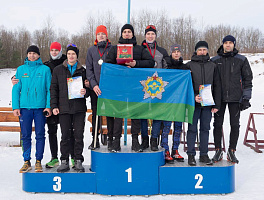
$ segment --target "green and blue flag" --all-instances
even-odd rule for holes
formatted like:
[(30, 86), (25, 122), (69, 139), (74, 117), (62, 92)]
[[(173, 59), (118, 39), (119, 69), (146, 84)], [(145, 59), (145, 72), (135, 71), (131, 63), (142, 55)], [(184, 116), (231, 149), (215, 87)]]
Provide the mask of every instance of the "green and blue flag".
[(106, 63), (103, 63), (101, 70), (100, 82), (99, 84), (102, 94), (98, 97), (97, 114), (100, 116), (104, 116), (134, 119), (150, 119), (170, 121), (175, 121), (192, 123), (194, 108), (195, 110), (194, 94), (193, 90), (191, 74), (189, 70), (166, 69), (146, 68), (129, 68), (124, 66)]

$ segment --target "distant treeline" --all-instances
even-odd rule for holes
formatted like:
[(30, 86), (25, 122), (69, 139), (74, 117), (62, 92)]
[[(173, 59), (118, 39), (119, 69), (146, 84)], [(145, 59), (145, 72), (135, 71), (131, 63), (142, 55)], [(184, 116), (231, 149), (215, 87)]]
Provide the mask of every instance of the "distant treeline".
[[(131, 23), (134, 27), (136, 37), (139, 45), (144, 39), (144, 35), (145, 27), (151, 24), (156, 26), (157, 30), (157, 41), (159, 46), (166, 48), (170, 55), (169, 48), (173, 43), (177, 43), (181, 45), (184, 59), (189, 59), (193, 53), (195, 44), (200, 40), (206, 40), (209, 45), (209, 52), (210, 56), (216, 55), (217, 50), (222, 43), (223, 37), (229, 34), (233, 35), (237, 39), (237, 43), (236, 47), (240, 52), (251, 53), (263, 52), (264, 48), (264, 40), (262, 32), (258, 29), (254, 28), (250, 28), (232, 27), (228, 25), (212, 25), (204, 27), (198, 24), (196, 20), (190, 16), (183, 16), (176, 18), (169, 18), (166, 11), (159, 11), (155, 12), (151, 11), (142, 10), (131, 17)], [(4, 27), (0, 27), (0, 68), (15, 68), (22, 64), (26, 56), (26, 51), (29, 45), (36, 44), (40, 49), (41, 57), (43, 61), (49, 60), (49, 47), (52, 42), (57, 41), (61, 43), (65, 52), (67, 44), (72, 43), (76, 44), (80, 50), (79, 59), (84, 65), (87, 49), (94, 44), (95, 36), (95, 30), (97, 26), (102, 24), (106, 26), (108, 30), (108, 37), (113, 44), (117, 44), (119, 38), (121, 34), (121, 28), (123, 25), (114, 16), (111, 11), (108, 11), (96, 17), (88, 16), (85, 24), (81, 31), (74, 34), (70, 35), (68, 31), (59, 29), (53, 23), (51, 18), (47, 18), (41, 29), (36, 30), (32, 33), (28, 31), (25, 27), (20, 27), (14, 30), (9, 30)]]

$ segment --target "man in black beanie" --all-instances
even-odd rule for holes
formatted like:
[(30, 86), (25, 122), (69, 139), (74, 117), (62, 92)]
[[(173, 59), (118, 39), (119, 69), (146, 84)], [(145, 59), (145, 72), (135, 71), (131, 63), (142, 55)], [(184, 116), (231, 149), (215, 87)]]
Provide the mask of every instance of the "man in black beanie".
[(229, 148), (227, 154), (227, 158), (230, 162), (237, 163), (239, 162), (235, 155), (236, 148), (239, 135), (240, 119), (240, 112), (250, 107), (251, 106), (249, 102), (251, 98), (252, 88), (252, 80), (253, 78), (251, 69), (248, 61), (246, 57), (239, 54), (237, 49), (235, 48), (236, 40), (232, 35), (228, 35), (223, 38), (223, 43), (220, 47), (217, 52), (218, 56), (211, 59), (216, 64), (218, 69), (220, 73), (222, 85), (222, 99), (220, 111), (214, 115), (214, 139), (216, 151), (212, 161), (217, 162), (223, 159), (223, 154), (221, 145), (222, 133), (222, 128), (226, 106), (228, 105), (230, 117), (230, 122), (231, 130), (230, 135)]

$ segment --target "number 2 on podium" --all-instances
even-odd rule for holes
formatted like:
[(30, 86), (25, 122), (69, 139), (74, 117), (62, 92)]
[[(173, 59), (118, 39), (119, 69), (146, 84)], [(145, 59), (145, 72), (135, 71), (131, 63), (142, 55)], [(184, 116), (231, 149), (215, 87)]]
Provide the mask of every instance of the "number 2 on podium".
[(203, 189), (203, 186), (200, 185), (203, 180), (203, 176), (200, 174), (196, 174), (195, 177), (195, 179), (199, 179), (198, 180), (195, 186), (195, 189)]
[(132, 182), (132, 168), (128, 168), (128, 169), (124, 171), (128, 173), (128, 181), (129, 183)]

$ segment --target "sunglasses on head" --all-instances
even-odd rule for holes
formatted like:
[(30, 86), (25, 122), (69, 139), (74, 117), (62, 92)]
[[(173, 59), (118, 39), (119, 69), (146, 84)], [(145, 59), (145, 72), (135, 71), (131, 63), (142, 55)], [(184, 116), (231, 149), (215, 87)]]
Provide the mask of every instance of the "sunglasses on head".
[(70, 44), (69, 45), (68, 43), (67, 48), (71, 46), (74, 47), (78, 48), (76, 47), (78, 46), (72, 43)]
[(155, 30), (156, 30), (156, 27), (153, 25), (149, 25), (145, 28), (147, 29), (151, 28)]

